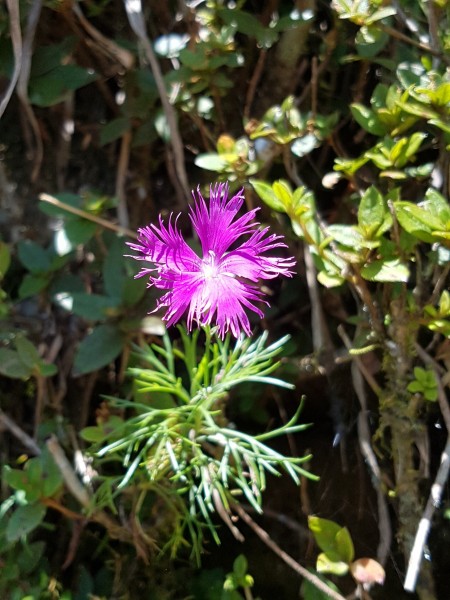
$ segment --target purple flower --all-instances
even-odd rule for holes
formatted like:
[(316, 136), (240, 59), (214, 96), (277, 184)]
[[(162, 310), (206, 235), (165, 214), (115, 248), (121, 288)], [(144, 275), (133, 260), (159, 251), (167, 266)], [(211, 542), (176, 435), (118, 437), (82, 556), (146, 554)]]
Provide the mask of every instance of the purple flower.
[[(253, 303), (257, 301), (267, 303), (263, 298), (263, 293), (254, 283), (261, 279), (272, 279), (279, 275), (292, 276), (290, 269), (295, 263), (294, 258), (275, 258), (264, 254), (278, 247), (287, 247), (280, 236), (274, 234), (268, 235), (268, 228), (260, 230), (253, 220), (258, 209), (254, 209), (235, 219), (244, 201), (243, 190), (228, 200), (228, 184), (217, 184), (210, 188), (209, 207), (198, 190), (194, 205), (190, 207), (190, 219), (201, 244), (202, 256), (198, 256), (187, 244), (177, 226), (177, 217), (174, 223), (171, 216), (166, 226), (160, 216), (158, 226), (152, 224), (139, 230), (138, 243), (129, 243), (130, 248), (139, 254), (133, 258), (153, 264), (142, 268), (136, 277), (149, 276), (149, 286), (168, 291), (159, 299), (156, 310), (163, 306), (167, 309), (163, 318), (169, 326), (179, 321), (187, 309), (187, 326), (190, 331), (194, 320), (200, 325), (216, 324), (222, 339), (228, 330), (237, 338), (242, 329), (247, 335), (251, 334), (249, 319), (244, 309), (249, 309), (263, 318), (263, 312)], [(243, 236), (248, 236), (238, 245), (234, 244)]]

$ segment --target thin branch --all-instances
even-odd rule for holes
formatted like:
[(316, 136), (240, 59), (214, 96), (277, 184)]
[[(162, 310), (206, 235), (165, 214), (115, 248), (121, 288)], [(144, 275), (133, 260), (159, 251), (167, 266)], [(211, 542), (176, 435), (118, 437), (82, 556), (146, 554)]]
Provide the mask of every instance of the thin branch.
[(46, 445), (60, 471), (66, 485), (70, 492), (84, 508), (88, 508), (90, 504), (90, 496), (86, 488), (82, 485), (59, 443), (56, 437), (53, 434), (47, 441)]
[(409, 37), (398, 30), (392, 27), (385, 25), (379, 21), (377, 24), (378, 28), (393, 37), (403, 42), (420, 49), (431, 54), (440, 58), (444, 58), (448, 62), (444, 55), (441, 52), (437, 51), (428, 45), (417, 41)]
[[(385, 565), (389, 554), (392, 538), (392, 531), (390, 521), (388, 508), (383, 489), (380, 470), (375, 453), (372, 447), (370, 430), (368, 422), (368, 410), (366, 394), (363, 379), (363, 373), (366, 378), (368, 374), (361, 360), (356, 356), (352, 356), (353, 360), (352, 369), (352, 377), (354, 389), (359, 401), (361, 409), (358, 418), (358, 438), (361, 451), (372, 474), (372, 484), (377, 494), (378, 514), (379, 542), (377, 550), (377, 559), (383, 565)], [(350, 351), (352, 347), (352, 343), (342, 326), (339, 326), (338, 332), (346, 347)]]
[(38, 373), (35, 378), (36, 380), (36, 397), (35, 402), (34, 425), (34, 439), (37, 440), (38, 430), (39, 426), (41, 422), (42, 414), (44, 409), (46, 396), (46, 390), (45, 377)]
[(435, 511), (440, 505), (444, 488), (447, 482), (450, 466), (450, 436), (449, 434), (444, 451), (441, 456), (441, 463), (434, 482), (431, 488), (429, 497), (422, 517), (419, 524), (410, 557), (407, 571), (404, 583), (404, 589), (409, 592), (414, 592), (422, 561), (425, 547), (431, 526), (431, 522)]
[(245, 119), (250, 119), (251, 108), (258, 84), (261, 78), (263, 71), (265, 62), (267, 55), (267, 50), (263, 49), (259, 52), (259, 56), (255, 67), (254, 72), (250, 80), (247, 90), (245, 101), (244, 110), (243, 114)]
[(450, 264), (446, 264), (439, 276), (435, 284), (432, 294), (430, 298), (429, 304), (435, 304), (437, 301), (446, 282), (447, 277), (450, 271)]
[(450, 436), (450, 409), (440, 377), (440, 365), (417, 343), (415, 347), (417, 353), (424, 363), (429, 366), (435, 371), (438, 389), (438, 400), (440, 408), (445, 424), (447, 431)]
[(113, 40), (107, 38), (99, 31), (85, 18), (83, 13), (77, 1), (72, 4), (72, 9), (84, 31), (95, 43), (97, 49), (100, 49), (102, 53), (108, 57), (108, 58), (118, 62), (121, 66), (127, 70), (132, 69), (135, 61), (134, 55), (128, 50), (115, 43)]
[(125, 186), (130, 156), (131, 143), (132, 139), (131, 131), (126, 131), (123, 135), (121, 141), (120, 152), (116, 178), (115, 194), (118, 200), (117, 216), (121, 227), (128, 228), (129, 224), (129, 218), (126, 200)]
[(256, 523), (240, 505), (234, 504), (233, 509), (246, 524), (251, 528), (264, 544), (280, 558), (291, 568), (302, 577), (307, 580), (326, 595), (334, 600), (345, 600), (344, 596), (328, 587), (321, 579), (309, 571), (278, 546), (271, 538), (268, 533)]
[(98, 217), (87, 212), (62, 202), (53, 196), (43, 193), (38, 197), (42, 201), (51, 204), (65, 211), (87, 220), (93, 222), (102, 227), (114, 231), (119, 234), (135, 239), (137, 239), (137, 234), (132, 230), (110, 222), (100, 217)]
[(177, 126), (175, 110), (169, 101), (162, 73), (151, 43), (147, 35), (142, 9), (141, 0), (124, 0), (125, 9), (131, 27), (141, 43), (152, 71), (170, 131), (170, 139), (174, 155), (174, 160), (178, 183), (185, 198), (190, 200), (190, 191), (185, 166), (183, 143)]
[(39, 174), (43, 158), (43, 145), (39, 125), (33, 109), (28, 98), (28, 88), (33, 52), (33, 43), (42, 7), (42, 0), (34, 0), (32, 5), (29, 11), (23, 44), (21, 68), (17, 85), (16, 91), (33, 134), (35, 143), (35, 150), (34, 163), (31, 177), (32, 181), (36, 180)]
[(415, 540), (412, 548), (407, 571), (404, 583), (404, 589), (410, 592), (414, 592), (423, 556), (423, 551), (428, 538), (432, 520), (435, 510), (440, 506), (443, 492), (445, 486), (448, 478), (450, 467), (450, 410), (445, 391), (440, 376), (440, 371), (438, 363), (430, 356), (416, 343), (416, 350), (419, 357), (435, 371), (438, 389), (438, 400), (447, 430), (448, 435), (446, 445), (441, 457), (441, 462), (434, 482), (431, 488), (429, 497), (422, 517), (417, 528)]
[[(56, 437), (53, 434), (47, 441), (47, 447), (60, 471), (64, 481), (68, 490), (87, 511), (91, 508), (91, 496), (87, 489), (83, 486), (76, 474), (71, 464), (67, 458)], [(86, 518), (102, 525), (108, 532), (111, 537), (134, 545), (139, 556), (146, 562), (148, 562), (147, 552), (145, 548), (133, 534), (113, 519), (105, 512), (100, 510), (88, 515)]]
[(382, 393), (381, 387), (378, 384), (375, 379), (365, 366), (357, 354), (355, 354), (350, 350), (354, 350), (352, 343), (345, 330), (343, 326), (339, 325), (337, 329), (339, 335), (343, 341), (349, 353), (348, 357), (357, 364), (358, 367), (364, 378), (369, 386), (379, 399)]
[(10, 24), (10, 34), (12, 43), (14, 58), (14, 68), (10, 82), (5, 94), (0, 103), (0, 119), (3, 114), (8, 104), (13, 92), (19, 78), (21, 68), (22, 56), (22, 38), (20, 24), (19, 3), (15, 0), (5, 0), (8, 8)]
[(41, 454), (41, 450), (35, 441), (24, 431), (7, 415), (0, 409), (0, 423), (14, 435), (31, 454), (38, 456)]

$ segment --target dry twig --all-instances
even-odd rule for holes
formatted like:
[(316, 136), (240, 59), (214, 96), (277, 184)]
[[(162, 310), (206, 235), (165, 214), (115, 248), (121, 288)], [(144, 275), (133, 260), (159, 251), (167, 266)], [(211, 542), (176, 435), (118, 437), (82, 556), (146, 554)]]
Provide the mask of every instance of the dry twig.
[(234, 505), (233, 509), (239, 516), (256, 534), (264, 544), (278, 556), (291, 568), (302, 577), (308, 581), (330, 598), (334, 600), (345, 600), (344, 596), (328, 587), (321, 579), (309, 571), (295, 560), (278, 546), (264, 529), (257, 524), (240, 505)]
[(190, 200), (190, 194), (188, 180), (185, 167), (183, 143), (177, 126), (175, 110), (169, 101), (162, 73), (150, 40), (147, 34), (142, 9), (141, 0), (124, 0), (125, 9), (131, 27), (141, 43), (152, 71), (170, 131), (170, 139), (174, 156), (174, 162), (177, 178), (176, 183), (178, 184), (176, 188), (186, 200)]
[(21, 66), (16, 91), (33, 134), (35, 147), (35, 151), (33, 163), (33, 168), (31, 177), (32, 181), (36, 181), (39, 174), (43, 158), (43, 145), (39, 125), (28, 97), (28, 88), (33, 51), (33, 43), (42, 7), (42, 0), (34, 0), (29, 10), (26, 28), (23, 42)]
[(10, 433), (16, 437), (30, 453), (37, 456), (42, 452), (36, 442), (7, 415), (0, 409), (0, 422), (4, 427), (10, 431)]
[(135, 232), (119, 225), (117, 225), (100, 217), (93, 215), (75, 207), (69, 205), (62, 202), (53, 196), (44, 193), (39, 196), (40, 201), (46, 202), (64, 210), (81, 218), (91, 221), (104, 228), (112, 230), (119, 234), (135, 239), (138, 237)]
[(22, 58), (22, 38), (20, 26), (20, 22), (19, 5), (17, 0), (6, 0), (10, 19), (10, 34), (12, 43), (14, 58), (14, 67), (11, 79), (8, 87), (0, 104), (0, 119), (3, 114), (8, 104), (18, 80), (20, 74)]
[[(378, 513), (379, 542), (377, 552), (377, 559), (383, 565), (385, 565), (390, 549), (392, 538), (392, 531), (390, 521), (388, 508), (383, 489), (380, 469), (371, 442), (370, 430), (367, 417), (368, 413), (366, 394), (364, 387), (363, 377), (367, 372), (360, 358), (356, 355), (352, 355), (353, 360), (352, 369), (352, 376), (354, 389), (359, 401), (361, 409), (358, 416), (358, 436), (361, 452), (364, 457), (372, 475), (371, 479), (377, 495)], [(338, 326), (338, 332), (348, 351), (352, 349), (352, 342), (342, 326)]]
[(446, 445), (441, 457), (441, 462), (435, 479), (430, 491), (430, 494), (423, 514), (418, 526), (413, 546), (411, 552), (404, 584), (404, 589), (409, 592), (414, 592), (416, 585), (424, 552), (424, 548), (427, 541), (431, 526), (431, 522), (435, 511), (440, 505), (444, 488), (448, 478), (450, 467), (450, 410), (445, 391), (440, 378), (439, 365), (418, 345), (416, 345), (416, 350), (421, 359), (435, 371), (438, 388), (438, 399), (442, 414), (448, 433)]
[(129, 225), (129, 218), (126, 200), (125, 186), (130, 156), (131, 142), (132, 140), (131, 131), (127, 131), (122, 135), (119, 159), (117, 170), (115, 195), (118, 199), (118, 203), (117, 214), (120, 226), (126, 229)]

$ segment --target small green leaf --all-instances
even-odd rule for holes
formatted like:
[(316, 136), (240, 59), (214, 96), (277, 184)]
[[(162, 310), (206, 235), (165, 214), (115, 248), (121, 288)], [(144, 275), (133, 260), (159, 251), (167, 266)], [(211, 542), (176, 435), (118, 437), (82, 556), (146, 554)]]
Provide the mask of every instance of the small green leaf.
[(407, 387), (407, 390), (412, 393), (420, 393), (423, 391), (423, 387), (422, 385), (419, 381), (415, 380), (411, 382), (410, 382)]
[(363, 58), (372, 58), (378, 54), (382, 50), (389, 40), (389, 35), (376, 26), (367, 25), (363, 25), (358, 31), (355, 38), (355, 44), (358, 54)]
[(97, 294), (79, 293), (74, 293), (71, 295), (73, 300), (71, 312), (88, 320), (95, 321), (101, 321), (106, 319), (110, 310), (117, 308), (119, 301), (107, 296), (102, 296)]
[(364, 238), (360, 232), (356, 227), (348, 225), (343, 225), (338, 224), (334, 225), (330, 225), (327, 229), (327, 232), (333, 240), (344, 246), (351, 248), (357, 249), (363, 247)]
[(415, 367), (414, 370), (414, 375), (417, 381), (423, 383), (421, 384), (426, 384), (427, 380), (427, 371), (424, 369), (420, 367)]
[(75, 357), (73, 370), (75, 375), (80, 375), (92, 372), (101, 368), (107, 365), (116, 358), (122, 351), (125, 341), (124, 337), (120, 330), (115, 326), (111, 324), (104, 324), (96, 327), (88, 336), (84, 338), (79, 347)]
[(314, 516), (308, 516), (308, 526), (314, 537), (319, 548), (325, 552), (336, 552), (336, 536), (342, 527), (340, 525), (330, 520), (324, 519)]
[(86, 219), (77, 218), (66, 221), (64, 228), (67, 238), (74, 246), (86, 244), (94, 235), (97, 229), (97, 224), (89, 221)]
[(387, 133), (387, 128), (379, 119), (375, 112), (362, 104), (354, 103), (350, 107), (353, 116), (357, 123), (365, 130), (372, 134), (372, 135), (383, 136)]
[(208, 59), (205, 53), (204, 46), (198, 46), (196, 51), (191, 50), (187, 48), (183, 48), (179, 54), (179, 58), (182, 64), (190, 69), (195, 70), (202, 70), (208, 68)]
[(32, 104), (42, 107), (48, 107), (59, 103), (64, 100), (69, 92), (80, 88), (94, 81), (98, 77), (92, 70), (86, 69), (75, 64), (63, 64), (57, 66), (48, 73), (38, 77), (31, 77), (29, 83), (29, 96)]
[(62, 42), (58, 44), (38, 46), (38, 47), (34, 49), (32, 58), (31, 77), (36, 77), (48, 74), (52, 70), (59, 66), (63, 62), (64, 58), (70, 54), (74, 49), (77, 42), (76, 35), (65, 36)]
[(360, 202), (358, 210), (358, 224), (365, 229), (378, 229), (384, 221), (386, 209), (385, 203), (382, 195), (374, 186), (370, 186), (363, 195)]
[(334, 170), (344, 172), (348, 176), (352, 176), (363, 166), (367, 163), (370, 157), (366, 153), (359, 157), (352, 159), (336, 158), (335, 163)]
[[(304, 579), (301, 586), (301, 597), (304, 600), (329, 600), (330, 596), (324, 592), (320, 590), (312, 583), (308, 580)], [(335, 584), (331, 581), (325, 578), (323, 575), (319, 574), (318, 577), (332, 590), (339, 593), (339, 590)]]
[(292, 205), (293, 199), (292, 191), (289, 185), (286, 181), (282, 180), (278, 180), (273, 183), (272, 187), (275, 194), (285, 208), (288, 209)]
[(18, 244), (18, 257), (21, 262), (31, 273), (35, 273), (37, 274), (45, 272), (49, 270), (51, 261), (47, 251), (39, 245), (32, 241), (28, 240), (21, 240)]
[(250, 179), (250, 183), (260, 198), (271, 208), (279, 212), (286, 212), (286, 208), (277, 195), (272, 187), (268, 184), (262, 181)]
[(418, 206), (406, 201), (399, 201), (394, 203), (395, 210), (397, 218), (401, 226), (410, 234), (420, 240), (429, 243), (435, 242), (435, 239), (432, 234), (433, 230), (433, 226), (426, 217), (431, 217), (431, 215)]
[[(9, 465), (5, 465), (2, 472), (3, 478), (8, 485), (15, 490), (23, 490), (26, 494), (29, 501), (27, 492), (31, 489), (27, 473), (23, 470), (17, 469), (12, 469)], [(34, 498), (37, 499), (38, 495)]]
[(227, 162), (221, 155), (213, 153), (205, 153), (197, 156), (194, 162), (196, 166), (203, 169), (212, 171), (221, 172), (225, 170), (227, 166)]
[(116, 415), (111, 415), (107, 421), (102, 423), (97, 426), (90, 426), (83, 429), (80, 433), (81, 436), (84, 440), (95, 443), (103, 441), (113, 434), (115, 430), (123, 425), (123, 420)]
[(345, 282), (345, 278), (341, 276), (334, 274), (329, 273), (325, 271), (318, 272), (317, 278), (319, 282), (322, 285), (327, 288), (331, 288), (340, 286)]
[(450, 315), (450, 294), (448, 290), (444, 290), (441, 295), (439, 302), (439, 314), (443, 316), (445, 316)]
[(349, 565), (344, 561), (334, 560), (326, 553), (320, 553), (317, 559), (316, 566), (318, 573), (329, 573), (340, 576), (346, 575), (349, 569)]
[(6, 537), (9, 542), (14, 542), (24, 537), (40, 525), (43, 520), (46, 513), (46, 507), (42, 504), (36, 503), (18, 507), (14, 512), (8, 522), (6, 529)]
[(246, 557), (242, 554), (240, 554), (235, 560), (233, 564), (233, 571), (237, 578), (242, 580), (245, 576), (247, 572), (248, 564)]
[(367, 18), (365, 20), (366, 24), (371, 24), (375, 22), (397, 14), (396, 8), (392, 7), (387, 7), (387, 6), (377, 10), (373, 13)]
[[(23, 552), (21, 552), (17, 559), (17, 563), (21, 573), (27, 575), (33, 572), (43, 555), (46, 545), (42, 540), (34, 543), (27, 543), (24, 547)], [(28, 596), (29, 600), (34, 600), (34, 596)], [(26, 598), (22, 598), (22, 600), (26, 600)]]
[(57, 374), (58, 373), (58, 369), (56, 365), (41, 360), (38, 365), (38, 370), (40, 374), (44, 377), (51, 377)]
[(95, 443), (103, 441), (106, 437), (104, 430), (100, 427), (94, 426), (89, 426), (80, 431), (80, 437), (86, 441)]
[(23, 336), (16, 336), (15, 343), (19, 356), (21, 360), (28, 368), (32, 369), (39, 363), (41, 359), (37, 349), (36, 348), (33, 343)]
[(447, 224), (448, 229), (450, 229), (450, 206), (448, 202), (438, 191), (433, 188), (429, 188), (426, 192), (425, 197), (425, 201), (421, 202), (420, 206), (432, 215), (436, 221), (440, 223), (440, 227), (436, 227), (436, 229), (445, 229)]
[(389, 260), (379, 259), (380, 260), (375, 260), (363, 266), (361, 270), (361, 274), (363, 278), (370, 281), (391, 282), (408, 282), (410, 274), (408, 267), (398, 259)]
[(0, 373), (5, 376), (12, 378), (22, 379), (26, 379), (30, 377), (33, 370), (22, 361), (18, 352), (5, 348), (0, 348)]
[(436, 388), (429, 388), (425, 390), (424, 391), (424, 398), (428, 401), (433, 402), (437, 401), (438, 397), (438, 389)]
[(45, 498), (54, 496), (63, 485), (63, 481), (61, 473), (52, 456), (46, 448), (40, 456), (39, 459), (41, 463), (41, 473), (40, 488), (41, 496)]
[(126, 260), (124, 256), (124, 252), (126, 249), (123, 239), (115, 236), (112, 240), (108, 248), (108, 253), (103, 265), (103, 278), (104, 288), (107, 294), (112, 298), (117, 298), (119, 301), (122, 296), (124, 283), (129, 276), (126, 271)]
[(354, 547), (352, 539), (348, 530), (346, 527), (342, 527), (336, 535), (337, 550), (344, 563), (349, 563), (353, 561), (354, 557)]
[(127, 117), (121, 117), (114, 119), (102, 127), (100, 131), (100, 145), (102, 146), (107, 144), (123, 136), (123, 134), (131, 129), (131, 120)]
[(23, 278), (19, 287), (18, 293), (20, 298), (24, 299), (34, 295), (38, 294), (46, 288), (49, 283), (49, 279), (46, 275), (42, 275), (26, 274), (24, 278)]
[(122, 293), (122, 304), (126, 307), (131, 307), (136, 305), (143, 297), (147, 289), (147, 283), (144, 278), (133, 279), (129, 276), (125, 281), (123, 286)]

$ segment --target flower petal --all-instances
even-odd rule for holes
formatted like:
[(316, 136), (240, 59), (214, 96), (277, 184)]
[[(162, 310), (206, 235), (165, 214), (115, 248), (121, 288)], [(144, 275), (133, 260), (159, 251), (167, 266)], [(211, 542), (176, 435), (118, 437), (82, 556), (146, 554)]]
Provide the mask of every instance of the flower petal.
[(257, 209), (250, 211), (238, 219), (234, 223), (232, 222), (243, 204), (244, 198), (242, 190), (228, 201), (228, 184), (219, 184), (210, 189), (209, 209), (199, 190), (197, 190), (197, 200), (190, 209), (190, 218), (201, 243), (204, 256), (212, 251), (217, 255), (221, 255), (241, 236), (252, 232), (256, 224), (250, 222), (254, 219)]
[[(237, 218), (244, 199), (242, 191), (228, 200), (229, 184), (218, 184), (210, 189), (209, 207), (198, 189), (194, 204), (190, 209), (190, 219), (202, 245), (203, 255), (202, 259), (188, 246), (177, 226), (177, 217), (174, 223), (171, 215), (166, 226), (160, 216), (158, 227), (154, 224), (139, 230), (138, 243), (128, 243), (129, 247), (138, 254), (132, 257), (151, 264), (143, 267), (137, 277), (149, 276), (149, 284), (166, 291), (157, 304), (157, 309), (166, 308), (164, 319), (169, 326), (179, 321), (187, 311), (187, 326), (190, 331), (194, 321), (201, 325), (217, 325), (219, 335), (223, 338), (229, 330), (237, 338), (243, 330), (247, 335), (251, 334), (250, 323), (246, 312), (246, 308), (263, 318), (263, 313), (254, 302), (266, 302), (262, 291), (250, 283), (280, 275), (291, 276), (295, 261), (293, 257), (283, 258), (264, 255), (274, 249), (287, 246), (277, 234), (269, 235), (269, 228), (260, 230), (254, 219), (257, 209), (252, 210)], [(229, 250), (243, 235), (248, 236), (237, 248)]]
[(152, 225), (142, 228), (138, 230), (138, 244), (130, 243), (126, 243), (130, 248), (140, 254), (132, 257), (138, 260), (155, 263), (156, 267), (152, 269), (148, 267), (143, 267), (138, 277), (145, 275), (154, 270), (169, 270), (185, 272), (198, 270), (201, 260), (187, 244), (181, 234), (176, 225), (172, 225), (172, 220), (170, 217), (167, 229), (160, 216), (159, 223), (159, 227)]
[(263, 318), (263, 312), (253, 304), (252, 300), (261, 301), (262, 293), (257, 289), (234, 278), (227, 275), (222, 275), (214, 279), (204, 280), (198, 287), (192, 297), (187, 320), (188, 328), (191, 329), (193, 319), (197, 320), (200, 324), (209, 325), (215, 320), (218, 327), (220, 338), (224, 336), (229, 329), (236, 338), (242, 329), (247, 335), (251, 334), (250, 324), (244, 306)]

